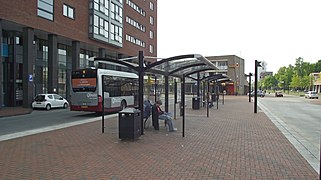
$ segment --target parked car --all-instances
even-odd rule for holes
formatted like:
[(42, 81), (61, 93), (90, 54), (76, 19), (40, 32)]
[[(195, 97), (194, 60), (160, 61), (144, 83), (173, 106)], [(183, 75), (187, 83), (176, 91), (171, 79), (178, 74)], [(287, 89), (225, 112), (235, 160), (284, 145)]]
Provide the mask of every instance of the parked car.
[[(258, 90), (257, 92), (257, 96), (260, 97), (264, 97), (265, 95), (264, 91)], [(254, 92), (253, 90), (250, 94), (251, 98), (252, 97), (254, 96)]]
[(318, 99), (318, 94), (314, 91), (309, 91), (305, 93), (305, 98), (313, 99), (315, 99), (313, 98)]
[(57, 94), (38, 94), (35, 98), (32, 104), (32, 108), (43, 108), (47, 110), (49, 110), (53, 108), (68, 108), (69, 104), (68, 101), (61, 96)]
[(275, 93), (275, 97), (283, 97), (283, 93), (280, 91), (276, 91)]

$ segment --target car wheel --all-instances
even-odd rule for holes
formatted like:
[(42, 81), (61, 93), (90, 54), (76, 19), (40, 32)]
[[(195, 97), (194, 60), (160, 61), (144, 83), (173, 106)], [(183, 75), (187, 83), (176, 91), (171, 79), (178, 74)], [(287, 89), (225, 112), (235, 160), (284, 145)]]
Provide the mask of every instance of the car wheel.
[(66, 103), (64, 103), (63, 107), (64, 109), (68, 108), (68, 104)]
[(127, 106), (127, 104), (125, 100), (124, 99), (121, 103), (121, 110), (125, 109)]
[(49, 104), (46, 105), (46, 110), (50, 110), (51, 109), (51, 105)]

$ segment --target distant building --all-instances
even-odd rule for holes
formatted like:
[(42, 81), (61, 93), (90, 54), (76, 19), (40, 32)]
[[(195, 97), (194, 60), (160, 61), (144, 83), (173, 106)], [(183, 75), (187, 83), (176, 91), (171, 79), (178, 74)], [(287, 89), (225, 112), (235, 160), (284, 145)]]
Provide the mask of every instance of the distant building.
[(313, 78), (311, 79), (312, 81), (311, 83), (312, 87), (310, 89), (317, 92), (317, 93), (321, 93), (321, 72), (317, 73), (312, 73), (309, 75)]
[(209, 60), (216, 66), (219, 70), (216, 71), (216, 73), (226, 74), (233, 82), (226, 83), (225, 85), (225, 89), (228, 95), (229, 94), (238, 94), (243, 95), (247, 93), (247, 87), (246, 89), (247, 84), (246, 77), (244, 73), (245, 65), (244, 59), (235, 55), (227, 55), (223, 56), (211, 56), (205, 57)]
[(261, 72), (260, 75), (260, 79), (263, 79), (268, 76), (273, 76), (273, 72), (269, 72), (265, 71), (267, 72)]
[[(139, 51), (144, 51), (144, 56), (157, 57), (157, 0), (52, 0), (30, 0), (26, 1), (16, 0), (2, 0), (0, 8), (0, 108), (3, 106), (18, 106), (23, 104), (24, 107), (30, 107), (33, 97), (39, 93), (57, 93), (64, 97), (69, 98), (71, 81), (70, 75), (72, 70), (94, 66), (93, 57), (103, 57), (115, 59), (137, 56)], [(103, 66), (101, 63), (98, 67)]]

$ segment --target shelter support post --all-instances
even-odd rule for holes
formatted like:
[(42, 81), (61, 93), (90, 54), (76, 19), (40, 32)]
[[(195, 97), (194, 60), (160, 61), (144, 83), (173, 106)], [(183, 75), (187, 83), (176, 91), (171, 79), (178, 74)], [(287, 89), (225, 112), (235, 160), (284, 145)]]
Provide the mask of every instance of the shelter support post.
[(182, 86), (183, 88), (181, 90), (181, 106), (183, 107), (181, 107), (183, 119), (182, 117), (182, 137), (185, 137), (185, 78), (183, 75), (182, 82)]
[(165, 79), (165, 112), (168, 112), (169, 107), (168, 109), (169, 103), (168, 104), (169, 95), (169, 84), (168, 86), (169, 82), (169, 78), (166, 74)]
[(216, 96), (216, 100), (217, 106), (216, 106), (218, 110), (218, 108), (219, 94), (219, 88), (217, 84), (218, 83), (216, 79), (215, 82), (215, 86)]
[(225, 97), (224, 92), (223, 90), (222, 97), (222, 103), (224, 106), (224, 95)]
[(199, 99), (200, 95), (200, 73), (197, 73), (197, 96)]
[[(207, 113), (207, 117), (209, 117), (209, 102), (210, 88), (210, 83), (211, 82), (207, 81), (207, 94), (206, 92), (207, 96), (206, 99), (207, 97), (206, 101)], [(213, 99), (212, 100), (213, 102)]]
[(258, 89), (257, 84), (258, 86), (257, 82), (258, 78), (257, 79), (258, 75), (258, 67), (262, 65), (259, 64), (262, 63), (257, 60), (255, 60), (255, 75), (254, 90), (254, 113), (257, 113), (257, 87)]
[(144, 65), (144, 56), (143, 51), (139, 51), (138, 60), (139, 58), (139, 66), (138, 70), (139, 78), (139, 87), (138, 98), (140, 114), (141, 126), (141, 135), (145, 134), (144, 133), (144, 129), (143, 114), (143, 102), (144, 90), (143, 92), (144, 84)]
[(248, 89), (249, 93), (249, 102), (251, 102), (251, 79), (252, 73), (249, 73), (249, 91)]
[(155, 79), (154, 92), (154, 101), (156, 104), (157, 98), (157, 77), (155, 74)]
[(174, 119), (176, 119), (176, 111), (177, 97), (177, 83), (175, 78), (174, 83)]
[(104, 97), (105, 92), (104, 94), (105, 90), (104, 79), (105, 76), (103, 74), (102, 79), (102, 133), (104, 133), (105, 124), (104, 119), (105, 111), (104, 113), (104, 109), (105, 101), (104, 103), (105, 95)]

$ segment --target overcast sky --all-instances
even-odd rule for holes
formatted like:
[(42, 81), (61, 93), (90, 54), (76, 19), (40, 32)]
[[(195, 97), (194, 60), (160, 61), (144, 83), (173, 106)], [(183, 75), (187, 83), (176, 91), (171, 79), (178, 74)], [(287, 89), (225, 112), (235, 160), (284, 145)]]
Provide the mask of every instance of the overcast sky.
[(158, 57), (165, 58), (177, 55), (188, 54), (201, 54), (204, 56), (235, 55), (239, 56), (245, 60), (245, 73), (254, 72), (254, 60), (266, 61), (267, 65), (267, 71), (273, 71), (275, 74), (279, 68), (290, 64), (294, 65), (296, 58), (301, 57), (307, 62), (314, 63), (321, 59), (321, 0), (196, 0), (158, 0)]

